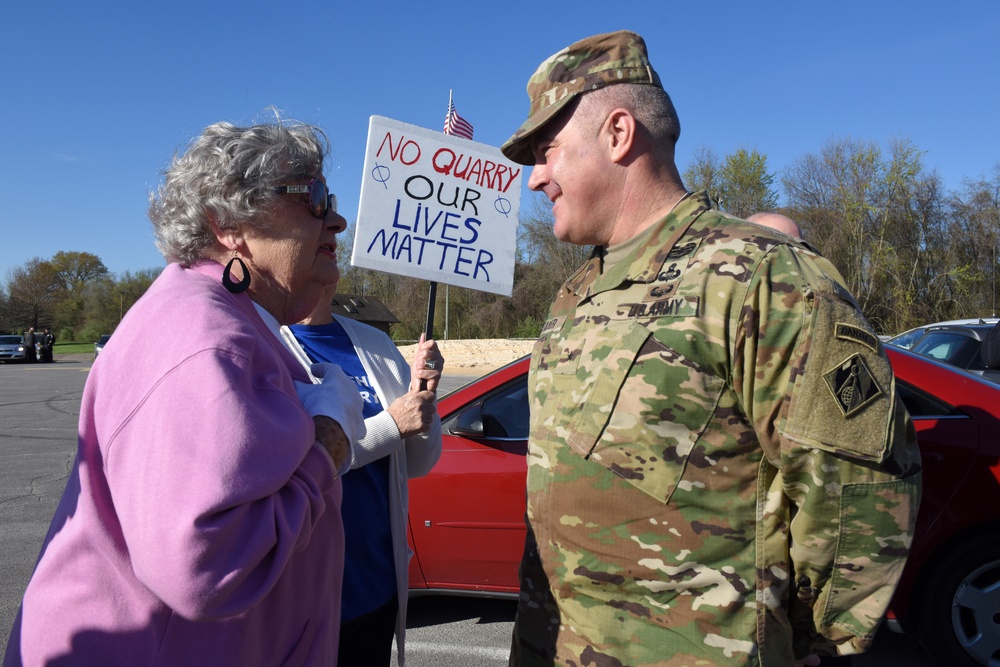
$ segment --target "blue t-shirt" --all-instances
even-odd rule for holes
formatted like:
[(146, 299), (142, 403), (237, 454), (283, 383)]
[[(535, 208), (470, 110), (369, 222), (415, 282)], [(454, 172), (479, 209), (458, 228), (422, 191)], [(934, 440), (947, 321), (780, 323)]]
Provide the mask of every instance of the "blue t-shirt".
[[(384, 457), (343, 474), (343, 498), (341, 510), (345, 533), (345, 562), (341, 606), (341, 621), (351, 620), (379, 608), (397, 595), (389, 510), (389, 457)], [(313, 361), (336, 363), (356, 383), (364, 405), (363, 415), (366, 420), (380, 413), (384, 409), (346, 332), (340, 324), (335, 321), (324, 325), (294, 325), (289, 328)]]

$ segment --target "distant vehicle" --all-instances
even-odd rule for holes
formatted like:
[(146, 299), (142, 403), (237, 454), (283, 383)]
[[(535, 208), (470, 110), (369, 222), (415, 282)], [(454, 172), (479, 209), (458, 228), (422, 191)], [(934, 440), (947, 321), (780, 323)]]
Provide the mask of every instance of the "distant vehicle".
[(102, 335), (99, 339), (94, 345), (94, 359), (96, 360), (99, 354), (103, 349), (105, 345), (109, 340), (111, 336), (109, 335)]
[(886, 344), (905, 349), (949, 364), (996, 382), (1000, 382), (1000, 370), (988, 368), (983, 361), (980, 351), (983, 341), (1000, 319), (996, 318), (980, 318), (976, 319), (945, 321), (914, 328), (889, 339)]
[(884, 337), (883, 341), (904, 349), (910, 349), (915, 341), (922, 337), (927, 330), (933, 327), (942, 327), (975, 325), (986, 324), (994, 324), (1000, 321), (1000, 318), (993, 317), (991, 318), (972, 318), (942, 321), (915, 327), (897, 335)]
[(17, 335), (2, 335), (0, 338), (0, 361), (6, 362), (9, 361), (25, 361), (27, 358), (27, 348), (25, 344), (23, 336)]
[[(943, 666), (956, 667), (995, 665), (1000, 652), (1000, 442), (1000, 385), (923, 356), (887, 345), (898, 392), (913, 419), (923, 460), (923, 496), (909, 557), (889, 610), (889, 626), (916, 634)], [(442, 421), (443, 443), (441, 458), (427, 476), (409, 480), (409, 538), (414, 554), (409, 567), (410, 595), (447, 594), (516, 597), (519, 590), (518, 573), (525, 537), (525, 485), (529, 411), (527, 377), (528, 361), (525, 357), (441, 398), (437, 406)]]

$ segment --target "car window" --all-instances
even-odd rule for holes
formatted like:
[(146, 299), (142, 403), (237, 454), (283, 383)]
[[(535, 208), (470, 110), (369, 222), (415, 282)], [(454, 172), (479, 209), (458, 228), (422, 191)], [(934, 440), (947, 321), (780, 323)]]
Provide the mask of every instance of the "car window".
[(923, 329), (914, 329), (898, 335), (892, 338), (887, 342), (892, 345), (905, 349), (910, 349), (919, 338), (924, 334), (925, 330)]
[(513, 438), (524, 439), (528, 437), (529, 414), (526, 378), (522, 378), (512, 383), (507, 385), (482, 401), (482, 414), (484, 434), (488, 437), (499, 438)]
[(910, 348), (913, 352), (957, 366), (964, 368), (971, 360), (974, 354), (978, 351), (979, 341), (957, 332), (949, 331), (931, 331)]
[(19, 336), (0, 336), (0, 344), (11, 345), (16, 345), (21, 343), (21, 340)]
[(955, 408), (929, 393), (915, 387), (897, 378), (896, 383), (897, 392), (911, 417), (915, 419), (924, 419), (959, 416), (962, 414)]

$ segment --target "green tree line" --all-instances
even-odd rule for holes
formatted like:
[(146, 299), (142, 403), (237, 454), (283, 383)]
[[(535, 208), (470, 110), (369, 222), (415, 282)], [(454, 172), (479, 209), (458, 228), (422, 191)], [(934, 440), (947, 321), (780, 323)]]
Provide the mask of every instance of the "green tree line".
[(0, 292), (0, 332), (24, 332), (29, 326), (39, 330), (46, 327), (53, 331), (59, 341), (91, 342), (113, 331), (127, 310), (146, 290), (159, 274), (161, 268), (140, 270), (115, 276), (110, 273), (98, 256), (86, 252), (60, 251), (47, 261), (37, 257), (20, 266), (10, 269)]
[[(922, 151), (907, 139), (892, 139), (883, 147), (876, 142), (847, 139), (832, 139), (817, 152), (803, 155), (780, 173), (769, 170), (766, 154), (743, 147), (722, 157), (706, 146), (696, 150), (683, 178), (689, 190), (707, 190), (715, 207), (743, 218), (757, 211), (779, 211), (798, 221), (807, 240), (838, 267), (876, 331), (890, 335), (920, 324), (950, 319), (995, 315), (998, 254), (1000, 250), (1000, 161), (990, 175), (964, 179), (957, 190), (947, 191), (937, 173), (924, 167)], [(113, 330), (122, 316), (160, 272), (158, 268), (112, 276), (97, 256), (79, 252), (60, 252), (48, 260), (35, 258), (11, 270), (0, 288), (0, 331), (22, 331), (30, 326), (51, 328), (61, 340), (89, 341)], [(533, 337), (538, 334), (552, 299), (564, 279), (586, 259), (592, 249), (564, 244), (553, 238), (550, 204), (538, 194), (522, 202), (512, 297), (505, 297), (463, 288), (439, 286), (434, 327), (437, 338), (484, 338)], [(427, 281), (351, 267), (349, 262), (354, 230), (353, 225), (340, 237), (338, 251), (342, 274), (338, 292), (378, 298), (401, 321), (392, 328), (397, 340), (414, 340), (425, 328), (428, 294)]]

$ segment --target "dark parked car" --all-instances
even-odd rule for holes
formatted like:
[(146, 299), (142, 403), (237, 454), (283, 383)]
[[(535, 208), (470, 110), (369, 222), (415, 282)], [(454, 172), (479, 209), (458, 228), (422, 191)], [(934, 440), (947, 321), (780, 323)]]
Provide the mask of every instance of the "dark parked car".
[(99, 354), (103, 349), (106, 344), (110, 339), (111, 335), (102, 335), (99, 339), (94, 345), (94, 359), (96, 360)]
[(0, 361), (6, 362), (9, 361), (25, 361), (27, 358), (27, 348), (23, 336), (17, 335), (0, 335)]
[[(892, 347), (886, 347), (896, 375), (898, 391), (913, 418), (923, 458), (923, 496), (911, 553), (889, 611), (889, 626), (913, 632), (944, 666), (997, 665), (1000, 649), (1000, 386), (935, 360)], [(409, 566), (411, 593), (447, 593), (512, 596), (518, 592), (518, 570), (525, 534), (524, 516), (528, 414), (526, 357), (441, 398), (439, 406), (444, 436), (441, 459), (428, 476), (410, 480), (410, 538), (415, 554)]]
[(1000, 370), (988, 368), (984, 363), (980, 351), (983, 341), (999, 320), (995, 318), (962, 320), (937, 323), (915, 328), (889, 339), (886, 344), (907, 349), (918, 354), (939, 360), (1000, 383)]

